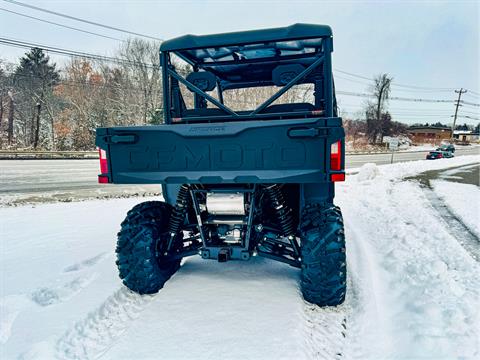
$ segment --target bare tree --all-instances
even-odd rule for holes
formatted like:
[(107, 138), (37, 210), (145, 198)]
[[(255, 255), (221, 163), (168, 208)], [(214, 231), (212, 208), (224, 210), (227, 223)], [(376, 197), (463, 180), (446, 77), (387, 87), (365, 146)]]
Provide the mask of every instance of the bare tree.
[(130, 85), (130, 96), (136, 99), (138, 104), (141, 104), (141, 119), (144, 124), (148, 123), (150, 119), (157, 109), (161, 107), (161, 80), (159, 64), (159, 42), (150, 42), (136, 38), (133, 39), (129, 39), (122, 45), (118, 51), (119, 57), (124, 61), (122, 66), (124, 73), (128, 76), (123, 79)]
[(378, 140), (382, 141), (385, 127), (388, 126), (388, 122), (391, 122), (391, 116), (383, 116), (385, 112), (391, 89), (390, 88), (393, 78), (388, 76), (388, 74), (380, 74), (374, 78), (373, 93), (375, 100), (366, 104), (365, 112), (367, 124), (367, 135), (370, 142), (375, 144)]
[(346, 136), (348, 140), (352, 139), (352, 146), (355, 147), (357, 139), (361, 137), (365, 134), (366, 130), (366, 122), (363, 120), (357, 119), (355, 120), (344, 120), (344, 126), (346, 134)]

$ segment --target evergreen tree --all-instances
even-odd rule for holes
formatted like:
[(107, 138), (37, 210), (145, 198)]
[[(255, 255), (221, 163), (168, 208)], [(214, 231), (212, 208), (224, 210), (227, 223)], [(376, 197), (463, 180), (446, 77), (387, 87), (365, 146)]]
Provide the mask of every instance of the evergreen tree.
[[(30, 52), (26, 53), (20, 60), (19, 66), (15, 69), (14, 76), (14, 81), (17, 88), (22, 90), (23, 97), (22, 101), (25, 108), (25, 112), (31, 114), (30, 119), (30, 124), (24, 124), (26, 132), (30, 131), (30, 144), (35, 148), (39, 146), (42, 114), (42, 109), (46, 104), (46, 99), (52, 95), (53, 87), (59, 82), (60, 78), (58, 71), (56, 69), (56, 64), (50, 62), (50, 58), (40, 48), (32, 48)], [(51, 125), (53, 130), (53, 119), (51, 119), (52, 123)]]

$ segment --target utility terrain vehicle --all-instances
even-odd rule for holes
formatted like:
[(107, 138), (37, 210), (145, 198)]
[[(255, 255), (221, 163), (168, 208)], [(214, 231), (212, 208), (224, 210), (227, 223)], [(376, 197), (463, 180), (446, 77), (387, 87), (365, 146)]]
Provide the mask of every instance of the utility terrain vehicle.
[[(161, 184), (164, 200), (141, 203), (130, 210), (121, 225), (116, 252), (120, 278), (128, 288), (141, 294), (156, 293), (179, 267), (182, 258), (193, 255), (222, 262), (233, 260), (245, 261), (256, 255), (282, 262), (301, 269), (301, 290), (306, 301), (323, 306), (343, 303), (346, 290), (346, 266), (344, 228), (340, 209), (333, 204), (335, 181), (344, 181), (344, 132), (341, 119), (337, 115), (331, 64), (332, 34), (330, 27), (321, 25), (296, 24), (288, 27), (200, 36), (187, 35), (163, 42), (160, 48), (160, 61), (163, 84), (163, 105), (164, 125), (100, 128), (96, 132), (96, 144), (100, 150), (101, 173), (98, 182), (122, 184)], [(255, 106), (241, 103), (232, 95), (256, 90), (269, 89), (271, 96)], [(302, 89), (303, 98), (289, 102), (282, 101), (293, 87)]]

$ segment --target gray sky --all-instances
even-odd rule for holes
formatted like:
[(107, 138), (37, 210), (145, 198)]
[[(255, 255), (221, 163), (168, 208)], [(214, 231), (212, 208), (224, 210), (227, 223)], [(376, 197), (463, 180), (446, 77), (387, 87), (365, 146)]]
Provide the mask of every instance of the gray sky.
[[(480, 1), (314, 1), (130, 1), (40, 1), (20, 0), (26, 3), (117, 27), (166, 39), (187, 33), (202, 34), (282, 26), (300, 22), (331, 25), (334, 33), (334, 68), (370, 78), (383, 72), (393, 75), (395, 84), (437, 88), (467, 88), (477, 93), (470, 92), (462, 96), (465, 101), (480, 103), (480, 35)], [(118, 41), (93, 36), (24, 18), (0, 10), (0, 36), (100, 54), (111, 54), (118, 45)], [(454, 109), (454, 104), (428, 103), (416, 103), (391, 100), (389, 107), (396, 120), (409, 123), (418, 122), (450, 122)], [(11, 4), (0, 0), (0, 8), (8, 9), (44, 19), (124, 39), (128, 35), (58, 17)], [(438, 99), (454, 99), (456, 95), (452, 90), (426, 90), (394, 86), (391, 95), (400, 97)], [(335, 78), (337, 90), (360, 92), (368, 92), (369, 81), (337, 72)], [(364, 98), (342, 95), (338, 95), (340, 108), (352, 115), (361, 109)], [(15, 61), (25, 51), (0, 45), (0, 58)], [(463, 106), (460, 114), (480, 118), (480, 107)], [(458, 123), (478, 124), (476, 120), (459, 117)], [(54, 57), (59, 64), (64, 60)]]

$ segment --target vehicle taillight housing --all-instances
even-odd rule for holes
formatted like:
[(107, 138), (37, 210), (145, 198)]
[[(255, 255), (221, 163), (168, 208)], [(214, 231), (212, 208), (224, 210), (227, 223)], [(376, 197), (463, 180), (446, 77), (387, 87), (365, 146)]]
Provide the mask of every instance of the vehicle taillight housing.
[(101, 174), (99, 175), (98, 176), (98, 183), (109, 183), (108, 172), (109, 174), (108, 167), (108, 162), (107, 155), (106, 151), (100, 148), (98, 148), (99, 153), (100, 169)]
[[(330, 170), (335, 171), (343, 171), (342, 164), (342, 144), (340, 140), (336, 142), (331, 144), (330, 155)], [(343, 172), (341, 173), (336, 173), (330, 174), (330, 179), (332, 182), (345, 181), (345, 173)]]
[(342, 170), (341, 167), (342, 150), (341, 145), (341, 141), (337, 141), (337, 142), (331, 144), (330, 155), (330, 169), (333, 170), (338, 171)]

